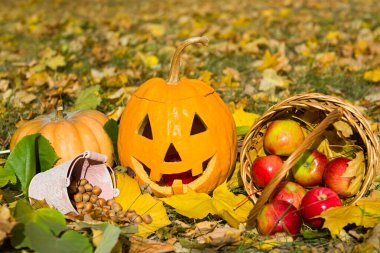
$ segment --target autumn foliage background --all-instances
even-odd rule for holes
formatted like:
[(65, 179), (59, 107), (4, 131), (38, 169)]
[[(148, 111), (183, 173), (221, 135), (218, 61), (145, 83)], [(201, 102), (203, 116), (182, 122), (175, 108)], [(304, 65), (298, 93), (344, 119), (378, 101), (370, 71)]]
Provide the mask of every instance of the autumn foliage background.
[[(126, 103), (138, 86), (151, 77), (167, 77), (170, 59), (178, 42), (193, 36), (207, 36), (210, 41), (208, 48), (189, 47), (183, 56), (182, 75), (193, 78), (198, 78), (213, 86), (233, 111), (238, 108), (260, 115), (272, 105), (292, 95), (304, 92), (319, 92), (340, 97), (358, 107), (370, 122), (375, 134), (379, 135), (380, 109), (380, 6), (375, 0), (327, 1), (265, 1), (261, 0), (219, 1), (100, 1), (34, 1), (2, 1), (0, 9), (0, 150), (8, 149), (11, 136), (16, 129), (16, 122), (53, 111), (59, 98), (63, 98), (66, 109), (96, 108), (117, 121)], [(5, 162), (6, 156), (1, 155), (0, 166)]]

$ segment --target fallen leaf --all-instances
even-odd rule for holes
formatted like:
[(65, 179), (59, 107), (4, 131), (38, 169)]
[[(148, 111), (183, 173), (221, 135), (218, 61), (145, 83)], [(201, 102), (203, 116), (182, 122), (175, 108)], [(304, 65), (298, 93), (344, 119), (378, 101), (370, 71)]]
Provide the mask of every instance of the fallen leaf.
[(217, 222), (215, 221), (204, 221), (197, 223), (195, 226), (195, 228), (188, 230), (185, 235), (187, 237), (193, 238), (210, 233), (212, 231), (216, 228), (217, 224)]
[(187, 217), (200, 219), (204, 218), (209, 214), (216, 214), (217, 212), (212, 202), (211, 198), (208, 194), (204, 193), (197, 193), (193, 191), (189, 191), (188, 193), (184, 194), (175, 195), (165, 198), (161, 198), (162, 201), (176, 209), (176, 212)]
[(227, 227), (223, 227), (221, 228), (215, 228), (212, 232), (202, 236), (197, 237), (197, 239), (198, 243), (203, 244), (209, 244), (213, 246), (217, 246), (228, 245), (238, 243), (241, 241), (244, 230), (233, 228)]
[(248, 216), (253, 207), (253, 203), (249, 200), (247, 202), (247, 196), (240, 194), (236, 195), (229, 191), (226, 183), (223, 183), (214, 190), (212, 199), (218, 215), (226, 221), (231, 227), (237, 228), (240, 223), (246, 222)]
[(346, 170), (342, 177), (348, 177), (352, 178), (350, 185), (347, 192), (351, 192), (353, 194), (357, 193), (360, 189), (362, 185), (365, 171), (365, 162), (364, 155), (362, 151), (356, 153), (356, 157), (349, 162)]
[(242, 107), (240, 107), (233, 112), (233, 116), (235, 123), (237, 131), (237, 135), (242, 135), (244, 136), (249, 130), (253, 124), (260, 116), (257, 114), (244, 111)]
[(251, 209), (253, 208), (253, 204), (249, 201), (244, 201), (248, 198), (243, 194), (235, 195), (229, 191), (226, 183), (223, 183), (214, 190), (212, 199), (208, 194), (203, 193), (189, 192), (185, 194), (175, 195), (165, 198), (161, 198), (162, 201), (171, 206), (180, 214), (190, 218), (196, 218), (200, 219), (204, 218), (209, 214), (216, 214), (225, 220), (231, 226), (238, 227), (240, 223), (245, 222)]
[(338, 134), (342, 137), (346, 137), (346, 138), (350, 137), (353, 133), (353, 131), (351, 125), (344, 121), (338, 121), (333, 123), (334, 128), (338, 131)]
[(139, 185), (136, 180), (124, 173), (116, 172), (117, 186), (120, 191), (120, 195), (114, 199), (123, 207), (123, 210), (133, 209), (140, 215), (149, 214), (152, 218), (152, 223), (148, 224), (142, 223), (138, 225), (138, 231), (137, 235), (144, 237), (146, 237), (153, 233), (160, 228), (171, 224), (164, 207), (162, 201), (154, 198), (148, 193), (142, 194)]
[(351, 224), (355, 224), (358, 226), (363, 226), (367, 228), (372, 228), (380, 222), (380, 194), (376, 194), (369, 197), (360, 199), (355, 205), (336, 207), (331, 208), (321, 213), (320, 217), (325, 219), (323, 227), (328, 229), (333, 237), (340, 236), (341, 231), (346, 225)]
[(128, 253), (157, 253), (174, 252), (175, 248), (172, 244), (160, 242), (135, 236), (132, 236), (129, 240), (131, 243)]
[(272, 69), (266, 69), (263, 73), (263, 78), (260, 83), (259, 86), (259, 90), (262, 91), (274, 91), (275, 88), (287, 88), (289, 84), (289, 80), (284, 79), (280, 76)]
[(380, 80), (380, 68), (378, 68), (368, 71), (367, 70), (364, 74), (364, 79), (371, 82), (379, 82)]
[(278, 63), (278, 55), (274, 54), (274, 55), (271, 54), (269, 50), (266, 50), (264, 54), (262, 61), (261, 59), (261, 64), (256, 68), (260, 71), (263, 71), (269, 68), (274, 68)]
[(4, 241), (11, 232), (13, 227), (16, 225), (15, 219), (12, 217), (9, 208), (5, 205), (1, 205), (0, 208), (0, 246), (2, 245)]

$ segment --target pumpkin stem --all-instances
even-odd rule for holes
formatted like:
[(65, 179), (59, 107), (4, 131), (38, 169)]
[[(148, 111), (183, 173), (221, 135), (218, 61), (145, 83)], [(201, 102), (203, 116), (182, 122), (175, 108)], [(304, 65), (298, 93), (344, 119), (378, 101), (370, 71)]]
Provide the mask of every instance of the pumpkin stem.
[(184, 49), (191, 44), (200, 43), (203, 45), (207, 46), (208, 42), (209, 41), (207, 37), (194, 37), (186, 40), (181, 43), (177, 48), (175, 52), (171, 61), (171, 65), (169, 75), (167, 82), (170, 85), (174, 85), (178, 84), (180, 80), (179, 76), (180, 68), (180, 57)]
[(62, 99), (59, 99), (57, 103), (56, 112), (55, 117), (57, 120), (62, 119), (64, 118), (63, 113), (63, 104)]

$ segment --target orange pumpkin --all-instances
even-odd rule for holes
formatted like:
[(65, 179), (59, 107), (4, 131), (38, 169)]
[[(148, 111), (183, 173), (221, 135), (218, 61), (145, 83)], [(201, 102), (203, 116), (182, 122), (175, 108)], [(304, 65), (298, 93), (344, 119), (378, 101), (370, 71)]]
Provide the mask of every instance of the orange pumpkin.
[(228, 108), (212, 87), (198, 80), (183, 78), (179, 79), (180, 55), (184, 48), (193, 43), (207, 44), (208, 40), (204, 37), (197, 37), (185, 41), (177, 49), (172, 60), (170, 75), (168, 81), (158, 78), (153, 78), (142, 84), (129, 101), (122, 115), (119, 128), (118, 145), (119, 157), (122, 165), (129, 167), (136, 173), (136, 177), (141, 184), (147, 184), (156, 195), (163, 196), (185, 193), (190, 189), (199, 192), (210, 192), (226, 180), (233, 170), (236, 154), (236, 130), (233, 118)]
[(62, 112), (62, 107), (60, 106), (55, 114), (41, 115), (30, 121), (27, 121), (20, 126), (12, 137), (11, 140), (10, 147), (11, 151), (15, 146), (24, 136), (37, 133), (41, 133), (50, 142), (56, 153), (61, 158), (55, 163), (57, 165), (74, 158), (79, 154), (87, 150), (104, 154), (108, 156), (107, 164), (112, 166), (113, 162), (113, 147), (112, 142), (103, 128), (104, 125), (108, 120), (107, 116), (100, 112), (95, 110), (83, 110), (72, 112)]

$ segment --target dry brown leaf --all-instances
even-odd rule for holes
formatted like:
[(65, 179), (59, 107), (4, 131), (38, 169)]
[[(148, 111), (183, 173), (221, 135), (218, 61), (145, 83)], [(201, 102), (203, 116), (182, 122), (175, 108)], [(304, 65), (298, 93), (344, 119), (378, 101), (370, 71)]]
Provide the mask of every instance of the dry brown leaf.
[(244, 230), (227, 227), (224, 227), (220, 228), (215, 228), (212, 232), (197, 238), (198, 243), (205, 244), (209, 244), (215, 246), (229, 245), (232, 244), (237, 243), (241, 241)]
[(362, 181), (364, 177), (365, 167), (365, 162), (364, 155), (362, 151), (361, 151), (357, 153), (356, 152), (356, 157), (349, 162), (346, 170), (342, 177), (350, 177), (352, 178), (348, 191), (354, 194), (354, 193), (358, 192), (362, 184)]
[(0, 206), (0, 246), (1, 246), (6, 238), (11, 232), (16, 223), (14, 219), (11, 215), (9, 208), (5, 205), (1, 205), (3, 206)]
[(128, 239), (131, 243), (129, 251), (129, 253), (160, 253), (171, 252), (175, 251), (175, 247), (171, 244), (169, 243), (165, 243), (148, 239), (143, 238), (135, 236), (133, 236)]
[(347, 122), (343, 121), (338, 121), (334, 123), (333, 124), (333, 125), (337, 131), (339, 136), (342, 137), (346, 137), (346, 138), (350, 137), (353, 133), (352, 127)]
[(215, 221), (203, 221), (196, 224), (194, 229), (190, 229), (190, 230), (186, 232), (185, 236), (188, 237), (192, 238), (207, 234), (213, 231), (217, 225), (217, 222)]

